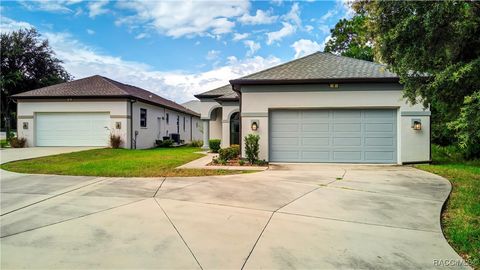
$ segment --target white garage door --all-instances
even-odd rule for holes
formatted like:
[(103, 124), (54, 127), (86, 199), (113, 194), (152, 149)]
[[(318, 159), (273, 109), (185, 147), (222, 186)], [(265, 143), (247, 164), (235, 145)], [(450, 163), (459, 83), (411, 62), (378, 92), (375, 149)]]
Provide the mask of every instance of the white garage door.
[(388, 109), (359, 110), (284, 110), (272, 111), (270, 115), (270, 137), (269, 141), (270, 147), (270, 161), (277, 162), (338, 162), (361, 163), (396, 163), (397, 151), (396, 111)]
[(36, 113), (36, 146), (108, 146), (109, 129), (105, 128), (110, 126), (110, 117), (109, 113)]

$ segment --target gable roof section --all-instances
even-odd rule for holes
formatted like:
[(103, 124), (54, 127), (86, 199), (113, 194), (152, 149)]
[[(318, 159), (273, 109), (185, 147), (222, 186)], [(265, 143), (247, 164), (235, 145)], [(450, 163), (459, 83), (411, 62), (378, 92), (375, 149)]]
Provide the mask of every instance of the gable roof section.
[(230, 94), (235, 93), (232, 89), (232, 85), (228, 84), (223, 86), (204, 92), (196, 95), (193, 95), (198, 98), (215, 98)]
[(381, 64), (347, 57), (334, 55), (330, 53), (317, 52), (312, 54), (280, 65), (230, 81), (231, 85), (260, 84), (279, 84), (340, 82), (398, 82), (398, 75), (387, 70), (386, 66)]
[(121, 83), (108, 78), (97, 75), (85, 78), (41, 88), (11, 96), (12, 98), (19, 99), (44, 98), (130, 98), (137, 99), (144, 102), (165, 107), (174, 110), (186, 113), (192, 115), (198, 116), (198, 113), (188, 109), (183, 106), (172, 101), (159, 96), (146, 90), (130, 85)]

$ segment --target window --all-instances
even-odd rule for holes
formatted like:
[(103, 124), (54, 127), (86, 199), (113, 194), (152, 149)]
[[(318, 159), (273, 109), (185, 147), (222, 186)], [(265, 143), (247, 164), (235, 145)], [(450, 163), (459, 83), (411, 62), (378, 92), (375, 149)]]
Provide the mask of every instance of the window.
[(147, 110), (142, 108), (140, 110), (140, 127), (147, 127)]
[(166, 124), (169, 124), (169, 115), (170, 114), (166, 113)]
[(183, 116), (183, 131), (187, 130), (186, 129), (185, 120), (185, 116)]

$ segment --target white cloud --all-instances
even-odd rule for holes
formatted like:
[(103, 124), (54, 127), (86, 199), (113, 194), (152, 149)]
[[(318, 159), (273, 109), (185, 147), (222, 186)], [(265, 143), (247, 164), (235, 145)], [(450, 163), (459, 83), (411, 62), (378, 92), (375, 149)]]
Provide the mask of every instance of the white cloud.
[(86, 32), (90, 35), (96, 34), (95, 33), (95, 31), (91, 29), (86, 29)]
[(52, 47), (56, 53), (58, 58), (62, 59), (64, 67), (77, 79), (98, 74), (125, 83), (137, 86), (153, 92), (163, 97), (174, 100), (177, 102), (183, 102), (192, 99), (193, 95), (205, 91), (224, 85), (230, 80), (279, 64), (280, 60), (275, 57), (269, 57), (265, 58), (258, 56), (241, 60), (231, 56), (225, 65), (203, 72), (195, 73), (179, 71), (175, 71), (167, 72), (155, 70), (150, 66), (139, 62), (129, 61), (102, 53), (93, 48), (81, 43), (68, 33), (46, 33), (45, 35), (49, 40)]
[(246, 38), (250, 35), (247, 33), (234, 33), (233, 37), (233, 41), (238, 41)]
[(107, 0), (96, 0), (98, 1), (93, 1), (89, 2), (88, 6), (89, 12), (89, 17), (93, 18), (99, 15), (101, 15), (107, 13), (108, 11), (109, 10), (104, 7), (108, 4), (109, 1)]
[(68, 7), (75, 4), (77, 4), (83, 0), (59, 0), (55, 1), (35, 0), (30, 0), (28, 1), (20, 1), (21, 4), (25, 7), (30, 10), (38, 10), (59, 13), (69, 13), (73, 11)]
[(189, 37), (198, 36), (213, 36), (220, 35), (231, 32), (235, 24), (232, 19), (243, 15), (248, 12), (249, 4), (247, 0), (239, 1), (190, 1), (186, 2), (168, 1), (123, 1), (117, 3), (117, 7), (134, 12), (134, 15), (121, 18), (117, 20), (116, 25), (126, 25), (139, 27), (152, 28), (156, 30), (161, 34), (176, 38), (185, 36)]
[(326, 21), (338, 13), (338, 10), (336, 9), (331, 9), (333, 10), (328, 10), (327, 13), (326, 13), (320, 17), (320, 22), (324, 22)]
[(8, 33), (17, 30), (27, 28), (31, 28), (34, 26), (28, 23), (29, 22), (17, 21), (13, 20), (7, 17), (1, 17), (0, 29), (0, 33)]
[(275, 42), (278, 41), (282, 40), (283, 38), (292, 34), (295, 33), (296, 29), (296, 27), (291, 24), (286, 22), (282, 22), (283, 26), (279, 31), (271, 32), (267, 33), (267, 44), (270, 45)]
[(307, 25), (306, 24), (305, 29), (307, 32), (311, 32), (314, 28), (312, 25)]
[(289, 21), (296, 25), (297, 27), (301, 27), (302, 21), (301, 23), (300, 12), (300, 8), (298, 3), (294, 3), (292, 6), (292, 7), (288, 13), (283, 16), (282, 16), (285, 21)]
[(278, 17), (278, 16), (271, 15), (271, 12), (269, 11), (257, 10), (255, 15), (253, 16), (247, 13), (237, 20), (243, 24), (252, 25), (266, 24), (270, 24), (276, 21)]
[(321, 32), (321, 33), (326, 34), (330, 33), (330, 27), (327, 25), (323, 24), (318, 27)]
[(258, 43), (251, 40), (246, 40), (245, 39), (244, 44), (249, 50), (247, 52), (247, 56), (250, 57), (254, 55), (256, 51), (258, 51), (261, 47), (262, 46)]
[(214, 60), (218, 58), (220, 54), (220, 51), (216, 50), (209, 50), (207, 54), (206, 59), (210, 61)]
[(301, 39), (296, 41), (290, 46), (295, 49), (295, 58), (298, 58), (318, 51), (322, 51), (324, 47), (324, 44), (318, 44), (317, 42), (305, 39)]
[(135, 39), (139, 40), (141, 39), (148, 38), (150, 35), (147, 33), (141, 33), (137, 35), (136, 34)]

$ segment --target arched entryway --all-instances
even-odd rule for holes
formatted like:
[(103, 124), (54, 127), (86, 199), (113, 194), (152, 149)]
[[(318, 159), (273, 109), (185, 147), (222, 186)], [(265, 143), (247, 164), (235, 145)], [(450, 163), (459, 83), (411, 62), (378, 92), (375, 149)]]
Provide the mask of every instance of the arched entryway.
[(240, 144), (240, 116), (239, 112), (236, 112), (232, 114), (230, 118), (230, 144)]

